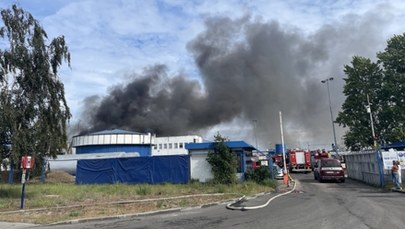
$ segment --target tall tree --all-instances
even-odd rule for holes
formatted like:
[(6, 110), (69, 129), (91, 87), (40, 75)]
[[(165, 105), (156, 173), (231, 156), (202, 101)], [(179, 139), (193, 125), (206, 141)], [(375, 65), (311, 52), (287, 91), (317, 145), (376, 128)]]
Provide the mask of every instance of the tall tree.
[(378, 62), (374, 63), (367, 58), (354, 56), (351, 65), (346, 65), (344, 69), (346, 76), (345, 81), (344, 92), (346, 99), (342, 107), (342, 111), (338, 115), (336, 122), (348, 129), (344, 137), (346, 146), (354, 150), (371, 146), (373, 142), (371, 131), (371, 123), (370, 116), (365, 108), (368, 104), (367, 99), (368, 95), (371, 105), (371, 113), (374, 125), (376, 140), (380, 143), (390, 143), (405, 140), (405, 38), (405, 34), (401, 35), (397, 35), (388, 40), (386, 49), (382, 52), (377, 53)]
[(382, 109), (384, 119), (382, 121), (385, 129), (384, 133), (384, 137), (387, 142), (405, 141), (405, 33), (401, 35), (396, 35), (387, 41), (387, 46), (384, 51), (377, 54), (378, 59), (384, 70), (384, 81), (382, 85), (382, 98), (384, 102)]
[[(373, 141), (371, 127), (371, 120), (366, 108), (368, 105), (367, 95), (369, 97), (374, 108), (372, 109), (374, 121), (376, 120), (379, 103), (379, 95), (381, 92), (381, 88), (382, 72), (377, 63), (373, 63), (370, 59), (362, 57), (354, 56), (350, 65), (344, 65), (344, 71), (347, 77), (344, 79), (346, 84), (345, 84), (343, 92), (346, 96), (346, 100), (342, 106), (342, 110), (338, 115), (336, 121), (338, 124), (348, 128), (348, 130), (344, 137), (345, 145), (354, 150), (358, 150), (372, 145)], [(378, 122), (375, 122), (375, 130), (379, 130)]]
[(38, 21), (34, 19), (32, 15), (15, 5), (8, 9), (1, 9), (1, 16), (4, 24), (0, 28), (0, 36), (2, 45), (0, 51), (0, 117), (1, 157), (8, 157), (15, 162), (24, 154), (35, 155), (41, 158), (47, 156), (55, 156), (67, 146), (66, 126), (71, 116), (70, 112), (65, 99), (64, 87), (58, 76), (58, 70), (65, 61), (70, 67), (70, 53), (62, 35), (49, 41), (46, 33)]

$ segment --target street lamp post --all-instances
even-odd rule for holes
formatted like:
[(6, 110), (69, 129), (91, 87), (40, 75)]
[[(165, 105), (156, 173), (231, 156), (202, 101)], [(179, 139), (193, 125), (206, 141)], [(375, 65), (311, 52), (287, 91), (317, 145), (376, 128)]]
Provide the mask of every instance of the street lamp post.
[(329, 83), (329, 81), (331, 81), (335, 78), (331, 77), (321, 81), (322, 83), (326, 83), (327, 87), (329, 103), (330, 113), (332, 124), (333, 133), (334, 141), (334, 150), (336, 154), (337, 152), (337, 148), (336, 135), (335, 131), (334, 120), (332, 110), (330, 94)]

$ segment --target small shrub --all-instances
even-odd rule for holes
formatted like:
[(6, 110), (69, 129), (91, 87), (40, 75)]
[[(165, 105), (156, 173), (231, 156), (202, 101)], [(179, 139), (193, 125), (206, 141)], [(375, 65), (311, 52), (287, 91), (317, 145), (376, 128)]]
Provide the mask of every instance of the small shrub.
[(263, 166), (255, 170), (248, 170), (245, 174), (245, 179), (249, 181), (250, 180), (251, 180), (259, 184), (263, 184), (263, 183), (265, 180), (270, 178), (270, 172), (268, 167)]
[(156, 203), (156, 207), (160, 209), (160, 208), (164, 208), (165, 206), (165, 201), (163, 200), (158, 200)]
[(272, 179), (266, 178), (268, 179), (263, 180), (261, 184), (265, 186), (270, 187), (275, 189), (276, 188), (278, 184), (277, 185), (277, 180), (273, 179)]
[(236, 154), (232, 152), (229, 148), (224, 142), (228, 140), (224, 137), (222, 137), (219, 133), (214, 137), (216, 146), (214, 150), (208, 152), (207, 161), (211, 166), (211, 170), (214, 178), (213, 179), (214, 183), (223, 184), (233, 184), (237, 181), (236, 177), (237, 167), (238, 167)]
[(145, 186), (141, 185), (141, 187), (140, 185), (136, 191), (136, 194), (140, 195), (144, 195), (142, 196), (146, 195), (151, 194), (151, 189), (147, 186)]
[(69, 217), (77, 217), (81, 214), (77, 211), (72, 211), (69, 213)]

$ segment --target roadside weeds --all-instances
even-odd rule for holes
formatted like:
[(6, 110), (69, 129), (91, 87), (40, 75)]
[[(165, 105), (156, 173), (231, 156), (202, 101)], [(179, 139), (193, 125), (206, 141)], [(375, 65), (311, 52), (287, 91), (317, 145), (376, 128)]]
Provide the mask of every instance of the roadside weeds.
[(193, 207), (209, 203), (228, 201), (241, 196), (233, 193), (218, 193), (216, 194), (203, 194), (151, 199), (118, 201), (114, 202), (88, 205), (80, 205), (64, 206), (48, 208), (43, 208), (23, 210), (17, 210), (4, 212), (0, 212), (0, 221), (39, 224), (51, 224), (59, 222), (67, 221), (90, 218), (111, 217), (122, 215), (133, 214), (180, 208), (189, 207)]

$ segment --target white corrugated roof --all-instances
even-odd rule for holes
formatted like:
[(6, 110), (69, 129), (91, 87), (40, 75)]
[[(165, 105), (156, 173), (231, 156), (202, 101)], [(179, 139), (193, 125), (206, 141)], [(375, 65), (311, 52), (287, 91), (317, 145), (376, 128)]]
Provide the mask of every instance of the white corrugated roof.
[(88, 134), (91, 135), (99, 135), (116, 134), (144, 134), (142, 133), (130, 131), (119, 129), (113, 129), (111, 130), (105, 130), (93, 133)]

